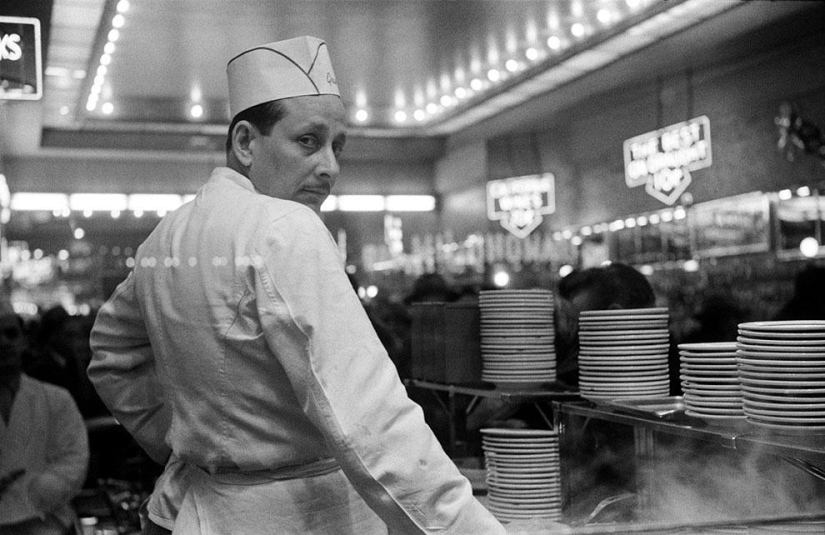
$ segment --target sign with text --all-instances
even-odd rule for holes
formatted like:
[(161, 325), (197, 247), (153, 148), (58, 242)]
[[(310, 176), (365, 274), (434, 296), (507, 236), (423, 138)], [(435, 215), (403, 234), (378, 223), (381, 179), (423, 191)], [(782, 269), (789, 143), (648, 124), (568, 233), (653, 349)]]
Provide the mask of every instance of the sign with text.
[(666, 204), (671, 205), (685, 192), (692, 179), (691, 172), (710, 166), (712, 161), (709, 119), (705, 115), (629, 139), (624, 142), (625, 179), (628, 187), (635, 187), (643, 185), (649, 194)]
[(40, 21), (34, 18), (0, 16), (0, 99), (23, 100), (39, 100), (42, 96), (42, 67)]
[(554, 175), (550, 173), (546, 173), (488, 181), (487, 186), (487, 211), (489, 220), (498, 220), (505, 229), (520, 238), (526, 238), (542, 221), (542, 215), (555, 213)]

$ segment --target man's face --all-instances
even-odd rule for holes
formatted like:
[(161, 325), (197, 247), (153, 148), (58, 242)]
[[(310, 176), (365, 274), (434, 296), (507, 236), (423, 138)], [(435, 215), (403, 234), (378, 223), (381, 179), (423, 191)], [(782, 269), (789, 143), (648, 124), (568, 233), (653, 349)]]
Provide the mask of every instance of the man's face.
[(21, 329), (17, 317), (11, 314), (0, 315), (0, 375), (12, 375), (18, 373), (22, 367), (22, 355), (25, 348), (25, 343), (24, 334)]
[(256, 189), (266, 195), (276, 198), (291, 200), (306, 205), (319, 213), (321, 205), (330, 193), (340, 171), (338, 159), (346, 140), (346, 111), (339, 97), (331, 95), (288, 98), (283, 101), (286, 112), (283, 118), (276, 123), (269, 136), (257, 135), (251, 143), (252, 160), (249, 170), (249, 177)]

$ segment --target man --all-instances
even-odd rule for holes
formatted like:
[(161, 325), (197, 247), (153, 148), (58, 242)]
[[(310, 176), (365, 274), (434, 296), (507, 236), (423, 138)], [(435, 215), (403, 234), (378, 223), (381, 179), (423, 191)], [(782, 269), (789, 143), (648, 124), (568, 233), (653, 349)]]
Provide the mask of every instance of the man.
[(63, 388), (36, 380), (22, 373), (22, 361), (26, 343), (21, 321), (8, 304), (0, 304), (0, 535), (52, 534), (60, 535), (68, 532), (75, 516), (70, 501), (81, 489), (85, 479), (89, 456), (87, 432), (82, 418), (69, 392)]
[(231, 123), (227, 143), (227, 167), (217, 168), (193, 201), (163, 219), (138, 251), (135, 268), (100, 311), (91, 336), (94, 355), (88, 373), (113, 413), (156, 461), (169, 461), (148, 505), (150, 519), (177, 533), (387, 533), (503, 533), (503, 527), (474, 499), (469, 482), (459, 473), (424, 422), (420, 408), (411, 402), (348, 280), (335, 244), (317, 213), (339, 174), (338, 158), (346, 140), (346, 116), (324, 41), (306, 36), (250, 49), (228, 62)]

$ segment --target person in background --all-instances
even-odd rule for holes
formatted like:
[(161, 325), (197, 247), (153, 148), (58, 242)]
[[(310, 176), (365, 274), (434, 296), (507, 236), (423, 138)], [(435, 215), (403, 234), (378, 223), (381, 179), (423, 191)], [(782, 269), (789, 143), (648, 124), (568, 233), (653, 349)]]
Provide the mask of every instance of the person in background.
[(29, 377), (22, 370), (22, 358), (27, 345), (22, 322), (6, 302), (0, 305), (0, 535), (67, 534), (73, 529), (74, 512), (70, 502), (80, 491), (85, 480), (89, 457), (88, 438), (84, 422), (71, 396), (64, 388)]
[(798, 273), (794, 282), (794, 294), (776, 315), (774, 320), (825, 320), (825, 267), (811, 264)]
[(578, 321), (581, 311), (646, 308), (655, 306), (656, 299), (653, 289), (646, 277), (631, 266), (619, 263), (612, 263), (607, 265), (588, 268), (572, 272), (560, 280), (555, 293), (556, 351), (558, 380), (572, 387), (578, 387)]
[(431, 533), (504, 534), (504, 527), (473, 497), (471, 485), (445, 453), (405, 389), (348, 280), (336, 245), (318, 214), (340, 172), (338, 160), (345, 144), (347, 119), (325, 43), (314, 37), (302, 37), (251, 48), (228, 62), (231, 121), (227, 142), (227, 167), (217, 167), (193, 200), (165, 217), (138, 250), (134, 269), (99, 311), (91, 336), (93, 357), (87, 372), (109, 409), (155, 459), (169, 467), (157, 483), (146, 511), (154, 526), (182, 533)]
[(31, 377), (60, 386), (69, 391), (76, 403), (80, 404), (82, 383), (81, 379), (82, 371), (80, 364), (74, 352), (73, 338), (76, 334), (71, 316), (62, 305), (57, 305), (43, 312), (39, 321), (39, 327), (33, 331), (32, 345), (24, 363), (24, 371)]

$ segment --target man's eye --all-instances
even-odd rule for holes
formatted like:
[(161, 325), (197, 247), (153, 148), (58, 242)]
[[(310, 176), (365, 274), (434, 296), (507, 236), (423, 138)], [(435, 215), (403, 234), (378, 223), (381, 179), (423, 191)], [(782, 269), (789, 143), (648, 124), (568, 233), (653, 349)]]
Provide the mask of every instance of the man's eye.
[(299, 140), (301, 144), (307, 147), (311, 148), (315, 148), (318, 146), (318, 142), (316, 136), (302, 136)]

